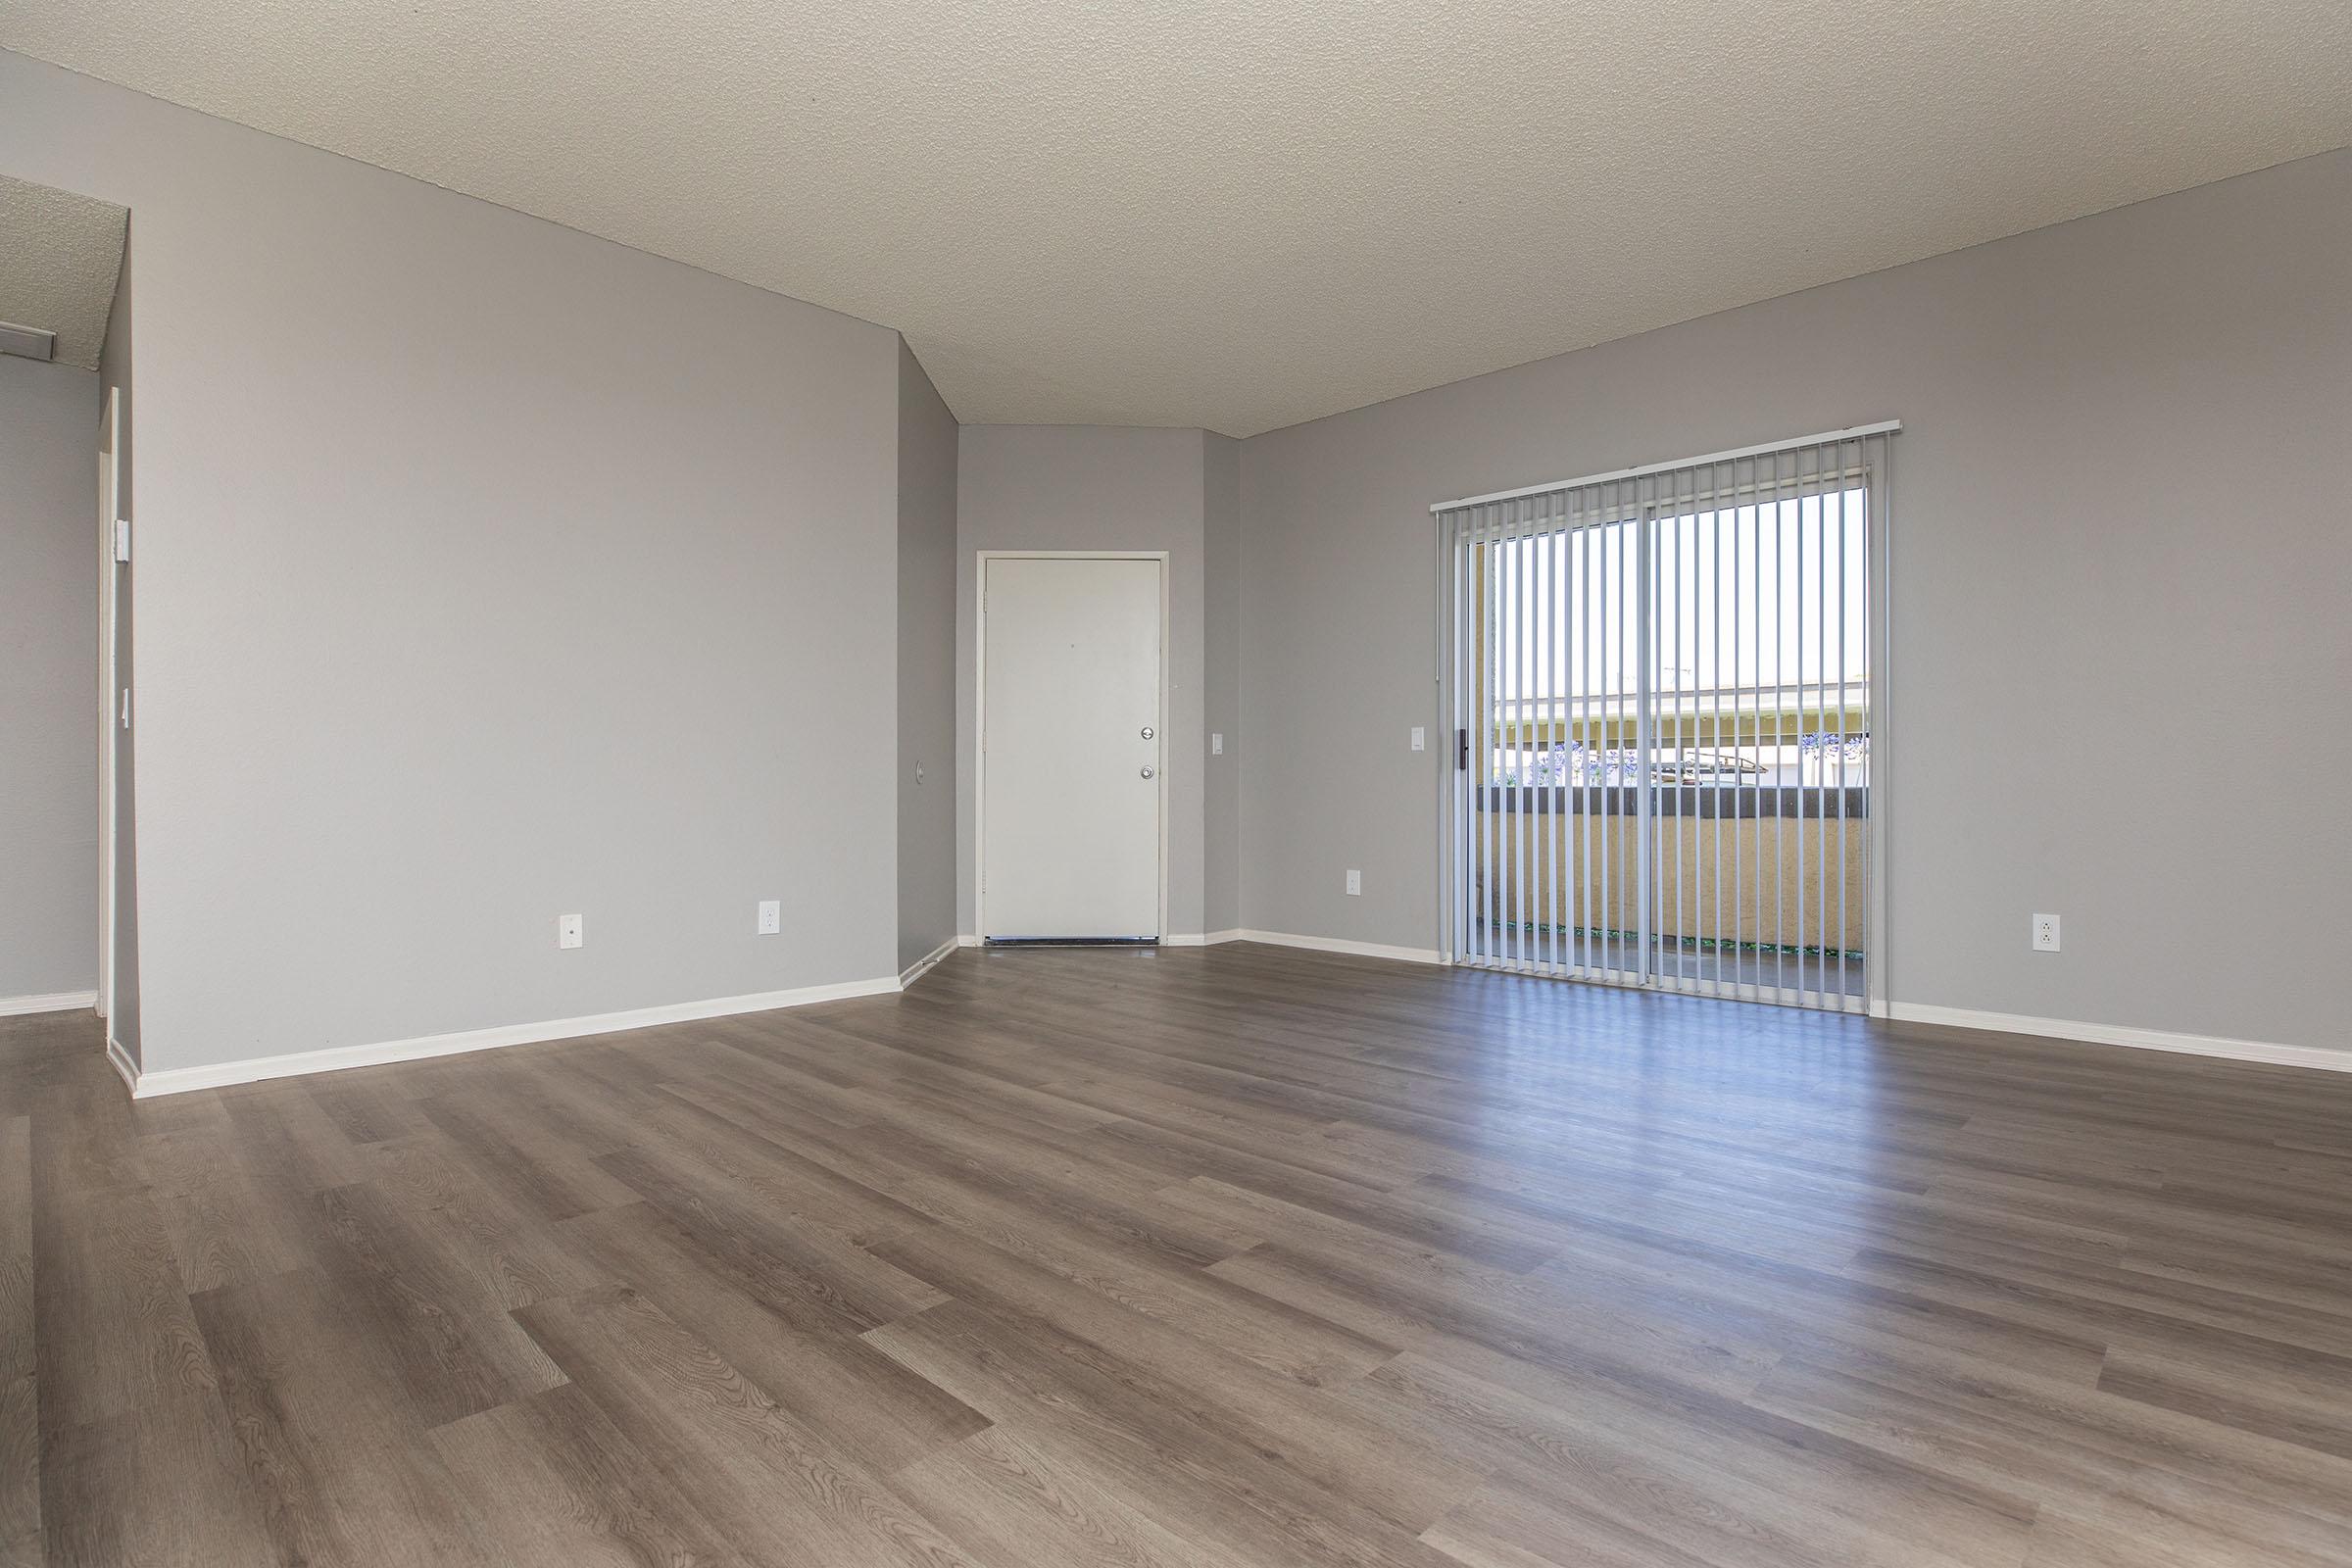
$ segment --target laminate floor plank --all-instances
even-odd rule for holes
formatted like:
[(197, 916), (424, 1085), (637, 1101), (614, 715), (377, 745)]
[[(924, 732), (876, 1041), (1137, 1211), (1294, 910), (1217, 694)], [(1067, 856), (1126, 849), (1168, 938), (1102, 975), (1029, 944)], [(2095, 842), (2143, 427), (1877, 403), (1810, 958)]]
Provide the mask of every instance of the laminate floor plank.
[(0, 1117), (0, 1563), (37, 1563), (41, 1556), (41, 1452), (34, 1265), (34, 1207), (31, 1120), (26, 1114)]
[(582, 1149), (568, 1129), (556, 1123), (537, 1105), (514, 1106), (497, 1100), (456, 1100), (434, 1097), (419, 1103), (420, 1115), (472, 1169), (472, 1185), (510, 1195), (535, 1216), (554, 1221), (635, 1200), (634, 1191), (596, 1165), (594, 1153)]
[(480, 1521), (426, 1439), (430, 1422), (453, 1406), (443, 1376), (419, 1384), (416, 1357), (399, 1347), (397, 1329), (344, 1283), (316, 1268), (198, 1295), (194, 1308), (220, 1374), (220, 1396), (262, 1514), (263, 1532), (255, 1543), (289, 1563), (356, 1568), (408, 1568), (412, 1565), (495, 1565)]
[[(990, 1415), (996, 1426), (1021, 1435), (1057, 1468), (1096, 1470), (1134, 1507), (1179, 1538), (1201, 1540), (1249, 1564), (1306, 1564), (1315, 1568), (1439, 1568), (1446, 1560), (1423, 1546), (1397, 1523), (1356, 1500), (1377, 1478), (1370, 1468), (1350, 1479), (1351, 1496), (1330, 1493), (1292, 1465), (1293, 1455), (1200, 1418), (1198, 1403), (1110, 1356), (1069, 1353), (1068, 1343), (1021, 1332), (1018, 1316), (1008, 1320), (957, 1300), (868, 1336), (890, 1355)], [(1419, 1479), (1405, 1475), (1409, 1490), (1387, 1512), (1409, 1513), (1424, 1505)]]
[(856, 1320), (810, 1316), (793, 1290), (773, 1291), (764, 1275), (746, 1273), (648, 1206), (602, 1211), (569, 1223), (566, 1231), (613, 1283), (629, 1286), (710, 1348), (777, 1403), (855, 1457), (871, 1473), (885, 1475), (987, 1426), (988, 1418), (897, 1364), (862, 1338)]
[(484, 1552), (504, 1568), (748, 1568), (746, 1562), (684, 1495), (654, 1473), (645, 1457), (575, 1385), (567, 1385), (433, 1429), (429, 1439), (450, 1476), (466, 1495), (482, 1528)]
[[(956, 1299), (900, 1328), (953, 1325), (999, 1361), (1009, 1362), (1016, 1345), (1030, 1366), (1051, 1365), (1059, 1377), (1084, 1368), (1093, 1400), (1106, 1400), (1116, 1389), (1124, 1408), (1105, 1416), (1146, 1423), (1140, 1430), (1165, 1432), (1169, 1421), (1181, 1421), (1188, 1432), (1215, 1435), (1392, 1522), (1417, 1532), (1475, 1481), (1443, 1453), (1357, 1417), (1337, 1393), (1274, 1375), (1226, 1350), (1122, 1307), (1114, 1300), (952, 1233), (927, 1234), (921, 1258), (906, 1242), (907, 1267), (925, 1267)], [(897, 1332), (874, 1336), (886, 1349), (903, 1343)], [(1003, 1406), (979, 1406), (1003, 1420)], [(1024, 1387), (1054, 1386), (1041, 1376)]]
[(64, 1564), (284, 1564), (292, 1568), (307, 1561), (270, 1539), (263, 1508), (220, 1399), (207, 1392), (162, 1397), (131, 1413), (114, 1415), (52, 1433), (44, 1465), (46, 1539), (27, 1556), (0, 1555), (2, 1562), (50, 1562)]
[(516, 1314), (607, 1417), (737, 1550), (760, 1563), (923, 1564), (944, 1568), (971, 1561), (915, 1510), (856, 1463), (843, 1448), (776, 1403), (760, 1387), (641, 1295), (624, 1287), (528, 1306)]
[(1089, 1465), (1048, 1451), (1007, 1428), (994, 1426), (907, 1466), (895, 1478), (898, 1490), (989, 1568), (1249, 1568), (1250, 1560), (1194, 1537), (1182, 1536), (1153, 1520)]
[(0, 1018), (0, 1568), (2344, 1568), (2352, 1543), (2352, 1078), (1236, 944), (1199, 950), (958, 952), (907, 993), (131, 1102), (86, 1015)]
[(33, 1339), (41, 1425), (46, 1431), (131, 1413), (212, 1386), (213, 1370), (156, 1203), (144, 1187), (111, 1187), (75, 1192), (65, 1188), (66, 1173), (50, 1167), (34, 1170)]
[(186, 1292), (196, 1293), (284, 1272), (312, 1261), (319, 1224), (312, 1195), (255, 1178), (236, 1157), (233, 1136), (218, 1126), (140, 1135), (137, 1152)]

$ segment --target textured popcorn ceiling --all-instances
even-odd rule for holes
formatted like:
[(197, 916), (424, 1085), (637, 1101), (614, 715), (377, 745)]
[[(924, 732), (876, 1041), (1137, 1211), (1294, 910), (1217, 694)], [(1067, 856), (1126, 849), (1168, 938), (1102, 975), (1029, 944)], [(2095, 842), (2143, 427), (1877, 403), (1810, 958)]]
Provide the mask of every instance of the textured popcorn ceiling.
[(1246, 434), (2352, 143), (2352, 5), (2340, 0), (0, 0), (0, 45), (904, 330), (962, 420), (1183, 424)]
[(122, 254), (127, 211), (117, 205), (0, 175), (0, 321), (55, 332), (54, 363), (89, 369), (97, 367)]

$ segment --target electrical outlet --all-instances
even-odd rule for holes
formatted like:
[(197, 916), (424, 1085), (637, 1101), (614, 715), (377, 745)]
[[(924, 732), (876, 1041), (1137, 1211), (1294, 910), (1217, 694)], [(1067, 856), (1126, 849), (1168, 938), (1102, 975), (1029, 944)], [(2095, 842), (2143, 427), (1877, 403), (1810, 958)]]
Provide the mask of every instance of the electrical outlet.
[(2032, 946), (2034, 951), (2055, 953), (2061, 951), (2060, 916), (2054, 913), (2036, 913), (2032, 916)]
[(780, 912), (780, 901), (762, 901), (758, 904), (757, 916), (757, 934), (765, 935), (780, 934), (781, 927)]
[(1221, 733), (1211, 733), (1211, 756), (1221, 756), (1224, 752), (1224, 738)]
[(1350, 896), (1361, 896), (1361, 875), (1360, 870), (1351, 868), (1346, 872), (1346, 893)]
[(561, 915), (558, 922), (558, 945), (560, 949), (578, 949), (584, 945), (584, 934), (583, 917), (578, 912)]
[(1426, 748), (1426, 732), (1424, 726), (1414, 726), (1411, 730), (1411, 750), (1417, 753), (1424, 752)]

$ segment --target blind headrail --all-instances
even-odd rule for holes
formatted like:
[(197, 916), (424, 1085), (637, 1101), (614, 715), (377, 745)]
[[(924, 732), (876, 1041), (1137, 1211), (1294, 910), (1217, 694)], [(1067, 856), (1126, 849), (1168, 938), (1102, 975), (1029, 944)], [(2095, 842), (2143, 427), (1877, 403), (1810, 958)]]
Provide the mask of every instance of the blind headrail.
[(1836, 443), (1841, 441), (1898, 432), (1902, 428), (1900, 420), (1888, 420), (1796, 438), (1770, 442), (1668, 462), (1656, 463), (1432, 504), (1429, 510), (1434, 514), (1494, 503), (1560, 492), (1592, 485), (1674, 471), (1719, 463)]

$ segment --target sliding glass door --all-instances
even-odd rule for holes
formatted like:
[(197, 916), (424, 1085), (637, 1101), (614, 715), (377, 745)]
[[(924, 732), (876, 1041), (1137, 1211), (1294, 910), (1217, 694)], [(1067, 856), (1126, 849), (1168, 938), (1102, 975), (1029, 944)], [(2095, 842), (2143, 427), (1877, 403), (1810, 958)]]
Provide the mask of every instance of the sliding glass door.
[(1883, 561), (1890, 432), (1876, 430), (1452, 505), (1443, 510), (1454, 760), (1445, 826), (1449, 946), (1456, 962), (1858, 1011), (1867, 1002), (1874, 903), (1874, 673), (1883, 659), (1876, 573)]

